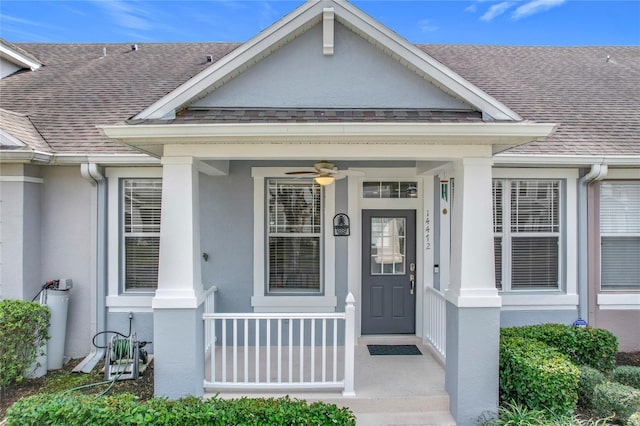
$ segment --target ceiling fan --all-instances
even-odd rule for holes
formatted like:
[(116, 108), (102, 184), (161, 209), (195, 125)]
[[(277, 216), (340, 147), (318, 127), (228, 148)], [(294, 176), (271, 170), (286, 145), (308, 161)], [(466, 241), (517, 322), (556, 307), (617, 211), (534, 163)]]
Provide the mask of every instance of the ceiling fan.
[(323, 186), (332, 184), (336, 180), (344, 178), (348, 176), (364, 176), (363, 172), (348, 170), (339, 170), (334, 164), (324, 160), (323, 160), (314, 164), (315, 171), (306, 170), (287, 172), (284, 174), (291, 175), (305, 175), (312, 176), (318, 184)]

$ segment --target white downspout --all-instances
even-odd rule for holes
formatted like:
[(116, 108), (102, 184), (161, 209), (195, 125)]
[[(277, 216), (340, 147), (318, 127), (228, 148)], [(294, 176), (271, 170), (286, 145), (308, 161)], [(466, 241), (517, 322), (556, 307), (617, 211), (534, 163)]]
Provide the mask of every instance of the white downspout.
[(578, 190), (578, 282), (579, 304), (579, 318), (583, 319), (587, 322), (589, 309), (588, 302), (588, 252), (587, 247), (588, 241), (587, 204), (587, 190), (590, 183), (599, 181), (605, 178), (608, 172), (608, 166), (605, 164), (593, 164), (590, 171), (586, 175), (579, 179)]
[[(106, 218), (107, 200), (106, 179), (102, 174), (98, 165), (94, 163), (81, 164), (81, 175), (96, 187), (97, 194), (96, 231), (96, 320), (96, 326), (94, 332), (106, 330), (107, 321), (106, 310), (106, 290), (107, 282), (106, 275), (107, 267), (106, 262), (107, 222)], [(106, 349), (93, 347), (87, 357), (78, 364), (72, 371), (77, 372), (89, 373), (103, 359)], [(100, 334), (97, 339), (97, 344), (106, 348), (106, 334)]]

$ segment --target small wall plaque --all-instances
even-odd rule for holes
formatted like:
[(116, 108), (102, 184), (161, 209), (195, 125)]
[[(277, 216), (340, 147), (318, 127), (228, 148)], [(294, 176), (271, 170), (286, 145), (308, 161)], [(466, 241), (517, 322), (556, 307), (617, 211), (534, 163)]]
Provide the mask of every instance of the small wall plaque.
[(350, 220), (347, 215), (343, 213), (339, 213), (334, 216), (333, 222), (334, 236), (350, 236)]

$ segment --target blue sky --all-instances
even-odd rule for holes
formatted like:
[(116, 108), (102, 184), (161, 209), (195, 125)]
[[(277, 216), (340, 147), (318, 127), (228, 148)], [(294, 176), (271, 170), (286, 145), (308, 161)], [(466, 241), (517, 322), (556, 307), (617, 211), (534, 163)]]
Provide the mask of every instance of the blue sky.
[[(353, 0), (354, 4), (413, 43), (505, 44), (510, 45), (640, 45), (640, 0), (617, 1), (613, 0), (435, 0), (411, 1)], [(183, 1), (156, 0), (150, 1), (118, 0), (35, 1), (23, 0), (0, 0), (0, 37), (13, 42), (122, 42), (245, 41), (299, 5), (303, 1), (215, 0)]]

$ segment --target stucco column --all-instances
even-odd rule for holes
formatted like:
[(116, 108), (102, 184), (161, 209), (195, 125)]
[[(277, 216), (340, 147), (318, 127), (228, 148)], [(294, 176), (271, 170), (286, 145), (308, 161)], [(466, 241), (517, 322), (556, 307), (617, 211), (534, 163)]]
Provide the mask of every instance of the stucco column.
[(464, 158), (454, 163), (455, 186), (451, 226), (451, 272), (450, 285), (445, 294), (447, 300), (446, 387), (450, 395), (450, 409), (459, 426), (478, 424), (477, 418), (485, 411), (496, 411), (498, 402), (498, 370), (500, 313), (501, 299), (495, 286), (493, 230), (492, 225), (492, 158)]
[(160, 239), (158, 288), (152, 302), (154, 318), (155, 394), (174, 398), (190, 395), (203, 395), (204, 355), (202, 309), (202, 292), (200, 257), (199, 204), (199, 179), (196, 159), (192, 157), (164, 157), (162, 161), (163, 167), (162, 209)]

